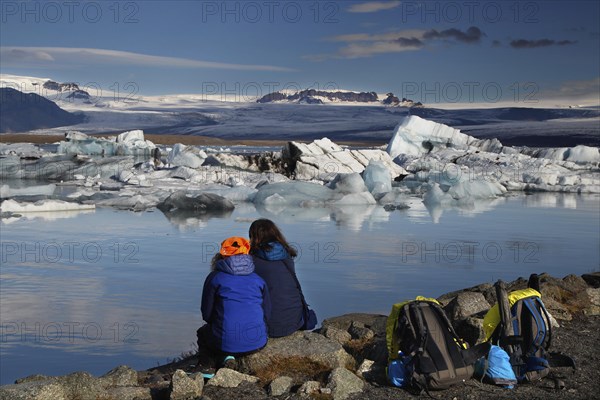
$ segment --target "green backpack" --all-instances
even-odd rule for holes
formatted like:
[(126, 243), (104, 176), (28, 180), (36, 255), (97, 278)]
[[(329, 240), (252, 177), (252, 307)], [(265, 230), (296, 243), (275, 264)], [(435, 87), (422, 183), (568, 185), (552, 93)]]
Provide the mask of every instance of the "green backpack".
[(436, 300), (417, 296), (416, 300), (395, 304), (387, 320), (386, 336), (388, 348), (389, 361), (387, 373), (388, 379), (392, 385), (421, 390), (441, 390), (471, 378), (474, 371), (473, 366), (477, 359), (486, 355), (489, 350), (490, 345), (485, 343), (469, 349), (466, 343), (462, 341), (456, 333), (443, 309)]

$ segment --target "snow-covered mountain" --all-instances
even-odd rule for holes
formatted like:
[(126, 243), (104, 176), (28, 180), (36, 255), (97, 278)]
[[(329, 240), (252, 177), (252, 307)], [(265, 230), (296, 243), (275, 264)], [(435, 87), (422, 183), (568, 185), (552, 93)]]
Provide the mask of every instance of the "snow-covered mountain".
[(0, 133), (19, 132), (27, 132), (35, 129), (50, 128), (74, 125), (83, 122), (85, 118), (82, 114), (76, 114), (65, 111), (53, 102), (45, 98), (34, 93), (24, 93), (11, 88), (0, 88)]
[[(81, 85), (59, 82), (49, 79), (8, 75), (0, 75), (0, 86), (40, 95), (54, 102), (63, 110), (84, 114), (86, 120), (68, 128), (90, 134), (142, 129), (147, 133), (160, 134), (201, 135), (227, 139), (311, 140), (327, 137), (337, 141), (387, 142), (393, 130), (406, 115), (414, 115), (451, 126), (478, 138), (498, 138), (507, 145), (541, 147), (586, 145), (600, 146), (600, 109), (596, 107), (583, 108), (553, 107), (501, 107), (499, 103), (493, 108), (474, 105), (450, 109), (423, 107), (406, 99), (400, 99), (391, 93), (383, 95), (370, 92), (361, 93), (344, 91), (334, 92), (281, 92), (266, 103), (238, 96), (223, 98), (218, 95), (192, 94), (116, 96), (112, 92), (84, 93)], [(63, 135), (65, 128), (44, 128), (29, 133)], [(326, 105), (310, 105), (312, 101)]]
[(410, 107), (423, 105), (419, 102), (415, 102), (405, 98), (401, 100), (392, 93), (388, 93), (384, 99), (375, 92), (365, 92), (343, 91), (339, 90), (333, 91), (328, 91), (312, 89), (307, 89), (301, 91), (295, 92), (277, 91), (266, 95), (257, 100), (257, 103), (285, 103), (308, 104), (337, 104), (378, 105)]

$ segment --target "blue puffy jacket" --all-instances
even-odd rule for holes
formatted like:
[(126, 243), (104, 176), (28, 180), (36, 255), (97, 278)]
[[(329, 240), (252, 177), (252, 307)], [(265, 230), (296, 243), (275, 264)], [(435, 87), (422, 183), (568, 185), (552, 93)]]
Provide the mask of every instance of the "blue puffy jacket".
[(250, 352), (261, 348), (267, 343), (267, 324), (271, 311), (271, 304), (267, 285), (254, 271), (253, 261), (251, 255), (234, 255), (218, 261), (215, 270), (209, 274), (205, 281), (203, 290), (201, 307), (203, 319), (209, 324), (211, 333), (210, 346), (223, 352), (231, 354)]
[(283, 246), (277, 242), (268, 243), (271, 247), (269, 251), (259, 250), (253, 252), (254, 258), (255, 270), (258, 275), (266, 281), (269, 291), (272, 303), (272, 310), (269, 322), (269, 328), (268, 332), (270, 337), (279, 337), (286, 336), (300, 329), (303, 325), (303, 308), (301, 288), (298, 285), (292, 273), (295, 275), (295, 269), (293, 260)]

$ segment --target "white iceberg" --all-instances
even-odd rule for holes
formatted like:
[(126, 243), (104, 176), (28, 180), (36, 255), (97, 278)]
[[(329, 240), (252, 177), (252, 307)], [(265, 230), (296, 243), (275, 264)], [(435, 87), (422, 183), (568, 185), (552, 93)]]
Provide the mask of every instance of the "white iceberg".
[(179, 143), (174, 145), (172, 149), (169, 153), (167, 158), (167, 162), (172, 166), (178, 166), (196, 169), (203, 165), (204, 162), (208, 155), (203, 151), (196, 148), (192, 146), (187, 146)]
[(392, 178), (388, 169), (380, 162), (375, 160), (371, 160), (363, 172), (363, 177), (366, 187), (374, 195), (389, 193), (392, 189)]
[(393, 159), (401, 155), (416, 156), (420, 156), (443, 149), (450, 148), (459, 150), (480, 149), (478, 150), (497, 152), (502, 149), (502, 145), (497, 139), (487, 140), (481, 140), (465, 134), (458, 129), (449, 126), (424, 119), (417, 116), (409, 116), (404, 118), (403, 122), (398, 125), (392, 138), (387, 147), (387, 151)]
[(138, 130), (121, 133), (115, 138), (113, 137), (109, 138), (93, 137), (77, 132), (70, 132), (65, 135), (66, 140), (60, 142), (58, 147), (57, 152), (61, 154), (89, 155), (98, 156), (131, 155), (144, 155), (148, 156), (153, 152), (156, 147), (152, 142), (144, 139), (143, 131)]
[(318, 184), (299, 181), (291, 181), (289, 182), (280, 182), (261, 186), (255, 196), (254, 203), (258, 205), (281, 205), (301, 207), (319, 206), (323, 206), (335, 196), (334, 190)]
[(371, 160), (380, 161), (390, 172), (393, 177), (406, 174), (405, 170), (393, 161), (389, 154), (382, 150), (373, 149), (363, 150), (357, 150), (344, 149), (327, 138), (323, 138), (308, 144), (296, 142), (290, 142), (283, 148), (282, 158), (287, 165), (293, 166), (292, 175), (298, 180), (319, 180), (328, 181), (340, 173), (362, 173)]
[(56, 189), (56, 184), (40, 185), (30, 186), (18, 188), (12, 188), (8, 185), (0, 185), (0, 198), (7, 198), (19, 196), (33, 196), (42, 195), (49, 196), (53, 195)]
[(24, 203), (9, 199), (4, 201), (0, 205), (1, 212), (22, 213), (31, 213), (65, 211), (94, 210), (96, 205), (92, 204), (82, 204), (69, 202), (58, 200), (43, 200), (33, 203)]

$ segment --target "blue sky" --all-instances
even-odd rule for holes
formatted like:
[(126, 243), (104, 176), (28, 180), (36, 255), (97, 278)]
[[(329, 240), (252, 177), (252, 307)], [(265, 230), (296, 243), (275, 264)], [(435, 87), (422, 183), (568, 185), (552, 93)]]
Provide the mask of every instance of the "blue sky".
[(98, 86), (109, 91), (133, 82), (140, 94), (205, 93), (222, 93), (243, 98), (284, 88), (336, 88), (383, 93), (391, 91), (398, 95), (427, 103), (467, 102), (507, 100), (522, 102), (559, 98), (598, 98), (600, 59), (600, 5), (595, 1), (303, 1), (15, 1), (1, 0), (0, 68), (2, 73), (43, 77)]

